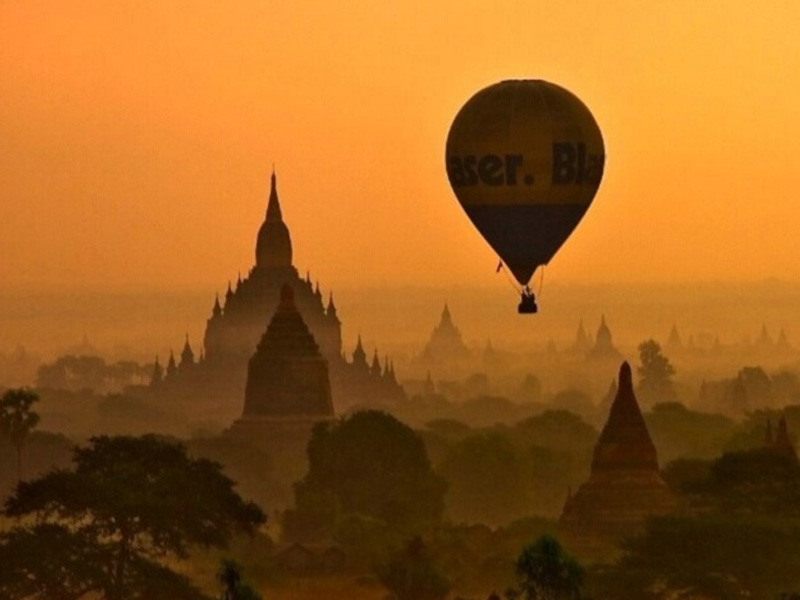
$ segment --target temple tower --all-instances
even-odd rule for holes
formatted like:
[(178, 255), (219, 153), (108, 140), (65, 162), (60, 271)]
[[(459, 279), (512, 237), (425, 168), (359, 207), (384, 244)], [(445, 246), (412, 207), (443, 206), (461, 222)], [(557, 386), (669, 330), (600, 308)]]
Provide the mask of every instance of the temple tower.
[(294, 417), (298, 416), (327, 418), (334, 416), (327, 362), (320, 353), (318, 346), (294, 303), (294, 294), (290, 285), (284, 285), (281, 290), (280, 304), (249, 363), (243, 417)]
[(620, 368), (617, 394), (611, 407), (607, 421), (595, 446), (589, 480), (567, 499), (559, 523), (559, 528), (569, 548), (583, 557), (594, 557), (601, 555), (621, 539), (637, 532), (648, 517), (668, 513), (676, 506), (676, 499), (660, 475), (657, 454), (634, 393), (630, 366), (625, 361)]
[(295, 304), (292, 286), (287, 284), (282, 287), (278, 307), (249, 362), (242, 415), (226, 433), (234, 439), (260, 449), (270, 456), (272, 468), (281, 476), (272, 483), (272, 491), (278, 504), (290, 504), (292, 495), (292, 483), (303, 477), (307, 469), (306, 449), (314, 424), (335, 418), (327, 363)]

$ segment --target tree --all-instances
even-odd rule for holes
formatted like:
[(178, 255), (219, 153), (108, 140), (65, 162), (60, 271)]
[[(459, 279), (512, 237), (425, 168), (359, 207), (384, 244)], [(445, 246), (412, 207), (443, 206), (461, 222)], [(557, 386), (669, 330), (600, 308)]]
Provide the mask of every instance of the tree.
[(654, 340), (650, 339), (641, 343), (638, 348), (641, 365), (637, 368), (640, 378), (639, 389), (643, 396), (650, 398), (652, 403), (670, 401), (675, 399), (674, 385), (672, 379), (676, 371), (667, 357), (663, 355), (659, 344)]
[(204, 598), (185, 577), (178, 575), (161, 562), (168, 558), (186, 558), (189, 546), (224, 547), (236, 529), (250, 533), (266, 519), (259, 507), (240, 498), (233, 489), (234, 483), (222, 473), (220, 465), (204, 459), (190, 458), (182, 445), (150, 435), (142, 437), (92, 437), (88, 446), (73, 450), (74, 470), (57, 469), (33, 481), (20, 483), (15, 494), (6, 501), (4, 515), (18, 519), (15, 527), (0, 536), (0, 597), (75, 600), (88, 594), (106, 600), (172, 599), (189, 600)]
[(376, 569), (379, 580), (389, 590), (392, 600), (443, 600), (450, 589), (450, 585), (438, 571), (433, 563), (421, 538), (417, 536), (411, 540), (401, 552), (397, 553), (385, 564)]
[(557, 539), (549, 535), (543, 535), (536, 541), (525, 547), (517, 559), (516, 570), (519, 581), (518, 586), (507, 591), (506, 596), (510, 599), (521, 598), (525, 600), (576, 600), (580, 598), (584, 577), (584, 570), (575, 559), (564, 551)]
[(772, 383), (769, 377), (762, 367), (756, 366), (754, 367), (744, 367), (737, 372), (736, 382), (740, 385), (743, 390), (745, 401), (745, 407), (752, 409), (758, 406), (770, 405), (772, 402)]
[(241, 570), (241, 566), (233, 560), (227, 559), (223, 559), (220, 564), (220, 568), (217, 574), (217, 579), (222, 587), (222, 592), (218, 600), (262, 600), (261, 596), (248, 584), (242, 581)]
[(763, 513), (774, 515), (800, 517), (800, 465), (795, 457), (777, 453), (767, 447), (741, 452), (727, 452), (711, 464), (708, 480), (697, 489), (710, 500), (712, 505), (722, 512)]
[(643, 533), (622, 543), (623, 554), (617, 563), (598, 578), (596, 597), (641, 600), (667, 598), (710, 598), (722, 600), (737, 598), (774, 598), (780, 593), (797, 585), (797, 574), (800, 567), (800, 546), (797, 522), (777, 520), (768, 515), (751, 513), (746, 515), (715, 515), (658, 517), (649, 520)]
[(533, 491), (532, 479), (522, 453), (516, 449), (508, 438), (499, 433), (473, 434), (458, 442), (449, 449), (440, 468), (449, 486), (447, 498), (448, 516), (458, 521), (481, 523), (492, 525), (504, 524), (525, 515), (530, 508)]
[(18, 481), (22, 481), (22, 454), (25, 441), (29, 433), (39, 422), (40, 418), (38, 414), (31, 410), (32, 405), (39, 400), (38, 396), (32, 392), (21, 388), (7, 390), (0, 400), (0, 431), (12, 444), (15, 448), (17, 456), (17, 475)]
[(308, 445), (309, 468), (305, 477), (295, 485), (295, 509), (285, 514), (284, 531), (290, 538), (330, 537), (337, 516), (355, 513), (383, 520), (395, 530), (410, 535), (427, 529), (441, 520), (444, 504), (443, 499), (446, 483), (433, 471), (421, 438), (410, 428), (386, 413), (375, 411), (360, 411), (335, 423), (324, 422), (316, 425)]

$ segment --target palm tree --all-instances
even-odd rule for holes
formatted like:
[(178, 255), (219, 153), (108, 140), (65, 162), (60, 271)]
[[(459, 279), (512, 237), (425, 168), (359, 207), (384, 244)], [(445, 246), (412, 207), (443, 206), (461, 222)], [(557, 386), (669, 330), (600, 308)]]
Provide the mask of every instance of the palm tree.
[(36, 394), (23, 388), (7, 390), (0, 400), (0, 432), (14, 445), (17, 455), (17, 469), (18, 481), (22, 481), (22, 452), (25, 441), (29, 433), (40, 421), (39, 415), (31, 410), (32, 405), (40, 399)]
[(583, 569), (575, 559), (564, 551), (557, 539), (549, 535), (544, 535), (536, 541), (525, 547), (517, 560), (516, 569), (519, 580), (518, 588), (510, 590), (506, 595), (510, 598), (520, 598), (526, 600), (579, 600), (581, 596), (580, 588), (582, 587), (584, 575)]
[(222, 559), (217, 575), (217, 579), (222, 587), (222, 592), (220, 596), (220, 600), (262, 600), (260, 595), (256, 592), (246, 583), (242, 581), (240, 565), (234, 561), (229, 559)]

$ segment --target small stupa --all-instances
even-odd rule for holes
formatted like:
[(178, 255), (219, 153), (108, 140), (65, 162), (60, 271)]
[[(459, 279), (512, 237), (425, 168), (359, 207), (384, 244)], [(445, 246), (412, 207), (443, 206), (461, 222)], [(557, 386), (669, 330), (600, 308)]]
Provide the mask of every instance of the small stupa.
[(656, 449), (652, 441), (634, 393), (631, 369), (627, 362), (623, 362), (619, 372), (617, 392), (610, 409), (607, 421), (595, 446), (589, 480), (567, 499), (559, 523), (559, 528), (565, 542), (575, 553), (588, 558), (596, 558), (602, 555), (619, 540), (638, 531), (648, 517), (668, 513), (676, 507), (676, 499), (660, 475)]
[(665, 345), (665, 348), (668, 352), (676, 354), (683, 352), (684, 348), (683, 343), (676, 324), (673, 324), (669, 334), (668, 339)]
[(798, 457), (789, 435), (786, 418), (782, 415), (778, 423), (777, 432), (773, 438), (771, 423), (769, 420), (767, 423), (764, 448), (774, 453), (785, 457), (796, 463), (798, 462)]

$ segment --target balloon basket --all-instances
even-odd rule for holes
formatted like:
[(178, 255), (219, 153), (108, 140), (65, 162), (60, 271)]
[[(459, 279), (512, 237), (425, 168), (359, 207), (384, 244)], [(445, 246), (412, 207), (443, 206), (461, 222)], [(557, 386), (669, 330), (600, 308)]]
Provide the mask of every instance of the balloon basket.
[(538, 307), (535, 300), (535, 296), (531, 293), (527, 293), (523, 292), (521, 296), (520, 302), (518, 306), (518, 314), (536, 314), (538, 311)]

